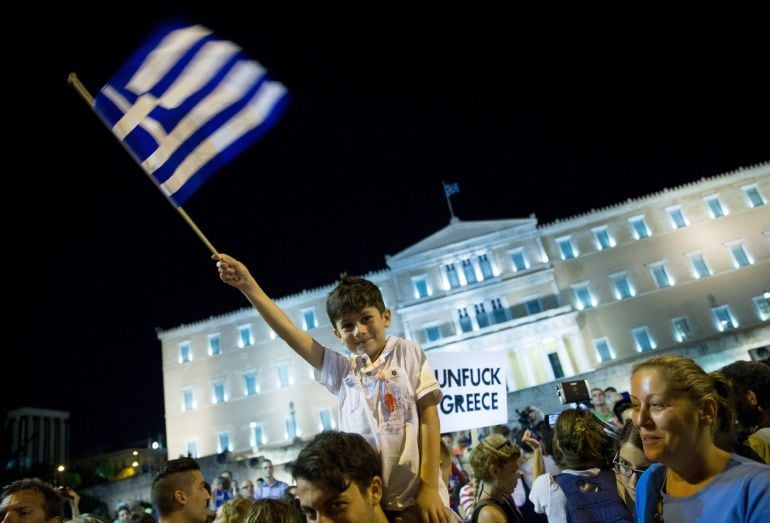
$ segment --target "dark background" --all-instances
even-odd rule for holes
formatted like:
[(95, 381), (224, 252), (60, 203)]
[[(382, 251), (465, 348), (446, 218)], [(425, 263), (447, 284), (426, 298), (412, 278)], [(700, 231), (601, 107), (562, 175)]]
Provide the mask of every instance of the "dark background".
[(360, 274), (385, 268), (385, 254), (395, 254), (450, 223), (441, 181), (458, 182), (461, 192), (451, 198), (456, 215), (464, 221), (535, 216), (543, 223), (770, 159), (768, 132), (768, 18), (766, 10), (586, 5), (521, 7), (481, 2), (386, 2), (375, 8), (324, 2), (322, 8), (285, 0), (273, 3), (211, 2), (208, 8), (180, 8), (167, 1), (140, 8), (112, 2), (80, 2), (67, 5), (34, 3), (6, 11), (2, 38), (7, 57), (3, 83), (3, 209), (5, 325), (2, 348), (1, 408), (36, 407), (71, 411), (73, 455), (120, 447), (164, 431), (160, 346), (155, 329), (168, 329), (248, 306), (240, 293), (219, 283), (210, 253), (66, 81), (73, 71), (94, 95), (157, 23), (178, 14), (238, 43), (290, 89), (290, 106), (276, 127), (203, 186), (184, 207), (217, 249), (244, 259), (269, 293), (276, 297), (332, 283), (341, 271)]

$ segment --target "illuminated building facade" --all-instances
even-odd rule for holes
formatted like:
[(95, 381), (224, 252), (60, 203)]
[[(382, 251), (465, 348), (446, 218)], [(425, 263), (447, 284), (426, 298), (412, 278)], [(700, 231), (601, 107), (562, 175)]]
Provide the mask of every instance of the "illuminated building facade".
[[(708, 178), (543, 225), (534, 218), (464, 222), (454, 218), (447, 227), (392, 256), (385, 256), (388, 269), (364, 275), (379, 285), (393, 314), (392, 334), (418, 340), (427, 351), (506, 351), (509, 396), (528, 388), (646, 357), (673, 347), (718, 346), (707, 363), (713, 367), (744, 358), (770, 344), (770, 163)], [(252, 308), (243, 309), (158, 333), (162, 346), (168, 456), (217, 454), (226, 449), (237, 456), (269, 455), (277, 464), (294, 458), (283, 454), (295, 442), (337, 425), (336, 399), (313, 380), (311, 367), (276, 337)], [(325, 299), (335, 283), (276, 300), (289, 316), (322, 344), (343, 350), (325, 314)]]

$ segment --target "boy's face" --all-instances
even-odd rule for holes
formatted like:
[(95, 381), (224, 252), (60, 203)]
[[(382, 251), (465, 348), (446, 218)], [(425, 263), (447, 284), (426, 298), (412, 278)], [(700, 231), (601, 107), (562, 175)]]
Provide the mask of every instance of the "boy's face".
[(370, 306), (360, 311), (348, 313), (336, 321), (334, 333), (353, 354), (366, 354), (373, 360), (377, 357), (385, 345), (387, 338), (385, 331), (391, 324), (391, 314), (388, 308), (382, 314), (376, 307)]

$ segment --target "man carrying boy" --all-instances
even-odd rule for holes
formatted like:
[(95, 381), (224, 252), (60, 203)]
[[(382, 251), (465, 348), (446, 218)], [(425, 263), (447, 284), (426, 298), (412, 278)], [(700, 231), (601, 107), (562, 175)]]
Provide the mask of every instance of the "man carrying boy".
[(447, 517), (439, 493), (439, 447), (440, 435), (437, 405), (441, 397), (441, 392), (423, 350), (416, 342), (386, 335), (385, 329), (390, 326), (391, 316), (376, 285), (365, 279), (342, 275), (340, 283), (327, 297), (327, 312), (336, 335), (353, 355), (346, 357), (331, 349), (321, 345), (293, 323), (288, 317), (265, 293), (243, 264), (228, 255), (219, 253), (211, 256), (217, 263), (220, 280), (240, 290), (278, 336), (314, 368), (316, 380), (338, 397), (341, 430), (361, 434), (381, 455), (384, 493), (382, 503), (390, 521), (420, 521), (446, 523)]
[(300, 507), (308, 521), (321, 521), (335, 523), (385, 523), (387, 519), (381, 505), (382, 490), (382, 463), (377, 451), (359, 434), (334, 431), (329, 430), (319, 433), (299, 454), (292, 468), (292, 475), (296, 481)]

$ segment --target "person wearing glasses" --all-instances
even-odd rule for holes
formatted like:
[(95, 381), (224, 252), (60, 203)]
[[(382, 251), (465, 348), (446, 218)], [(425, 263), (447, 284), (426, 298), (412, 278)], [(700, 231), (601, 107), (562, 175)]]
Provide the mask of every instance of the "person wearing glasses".
[(470, 523), (516, 523), (523, 522), (523, 517), (512, 498), (511, 494), (515, 489), (520, 474), (518, 467), (521, 453), (519, 448), (513, 444), (502, 434), (492, 433), (479, 442), (472, 450), (470, 460), (471, 466), (478, 481), (477, 492), (477, 500), (470, 519)]
[(644, 453), (641, 437), (638, 431), (630, 420), (623, 427), (619, 438), (616, 444), (616, 451), (613, 461), (619, 494), (631, 514), (635, 514), (636, 485), (639, 479), (650, 464)]
[(707, 373), (691, 359), (678, 355), (663, 355), (642, 361), (631, 368), (631, 397), (633, 408), (633, 423), (640, 431), (645, 455), (653, 463), (641, 477), (636, 485), (636, 506), (637, 520), (646, 522), (663, 521), (667, 523), (706, 521), (710, 523), (770, 522), (770, 466), (720, 448), (715, 440), (720, 434), (730, 433), (735, 428), (731, 400), (732, 391), (728, 379), (720, 372)]
[[(549, 523), (566, 523), (570, 521), (633, 521), (632, 516), (618, 493), (616, 478), (613, 473), (612, 458), (614, 447), (613, 438), (591, 411), (572, 407), (560, 412), (553, 429), (553, 446), (554, 456), (561, 470), (557, 476), (545, 473), (542, 458), (535, 464), (532, 487), (529, 496), (537, 513), (545, 513)], [(535, 449), (537, 442), (527, 437), (526, 442)], [(535, 455), (540, 453), (538, 448)]]
[(284, 500), (285, 492), (289, 485), (284, 482), (279, 480), (274, 477), (274, 467), (272, 461), (268, 459), (264, 459), (262, 463), (261, 467), (265, 475), (266, 479), (263, 485), (256, 488), (254, 496), (254, 500), (265, 499), (275, 499)]

